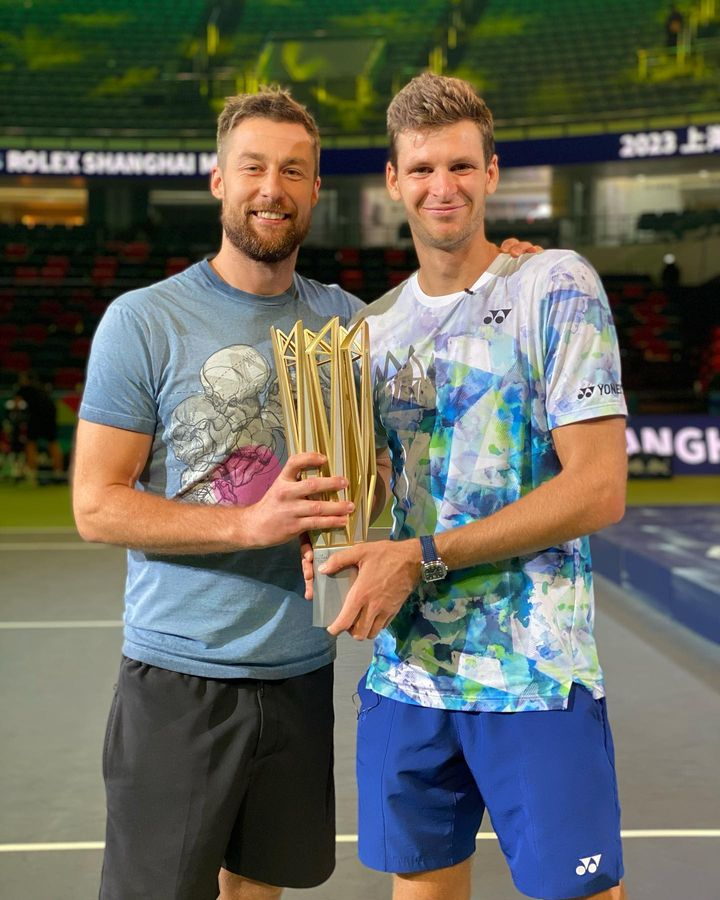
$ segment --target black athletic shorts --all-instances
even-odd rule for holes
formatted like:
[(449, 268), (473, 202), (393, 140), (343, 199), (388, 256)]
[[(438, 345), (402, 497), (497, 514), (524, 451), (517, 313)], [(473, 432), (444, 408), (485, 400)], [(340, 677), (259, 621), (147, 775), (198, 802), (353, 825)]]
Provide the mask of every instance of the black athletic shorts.
[(217, 900), (219, 868), (268, 884), (298, 888), (317, 886), (329, 877), (335, 865), (335, 822), (333, 768), (333, 668), (331, 664), (308, 674), (280, 680), (209, 679), (176, 673), (124, 658), (108, 722), (103, 758), (108, 814), (105, 853), (100, 900)]

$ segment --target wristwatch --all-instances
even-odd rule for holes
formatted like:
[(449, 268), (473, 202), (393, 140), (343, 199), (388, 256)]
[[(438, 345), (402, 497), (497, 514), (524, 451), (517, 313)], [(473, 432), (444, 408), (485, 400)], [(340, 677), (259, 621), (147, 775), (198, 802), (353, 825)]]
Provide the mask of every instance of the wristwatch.
[(428, 535), (420, 537), (421, 548), (422, 552), (421, 573), (422, 580), (427, 583), (439, 581), (445, 578), (448, 572), (448, 567), (439, 556), (433, 537)]

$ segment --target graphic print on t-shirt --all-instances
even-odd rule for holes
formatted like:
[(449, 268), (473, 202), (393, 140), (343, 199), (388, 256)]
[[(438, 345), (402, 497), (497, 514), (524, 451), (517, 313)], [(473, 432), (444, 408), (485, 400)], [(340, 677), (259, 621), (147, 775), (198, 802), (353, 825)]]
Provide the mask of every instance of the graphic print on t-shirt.
[(182, 474), (180, 494), (185, 500), (215, 504), (249, 505), (260, 499), (278, 475), (285, 450), (285, 443), (276, 377), (268, 362), (253, 346), (235, 344), (218, 350), (205, 361), (199, 375), (203, 392), (189, 396), (176, 406), (172, 412), (169, 436), (171, 448), (176, 458), (186, 466)]

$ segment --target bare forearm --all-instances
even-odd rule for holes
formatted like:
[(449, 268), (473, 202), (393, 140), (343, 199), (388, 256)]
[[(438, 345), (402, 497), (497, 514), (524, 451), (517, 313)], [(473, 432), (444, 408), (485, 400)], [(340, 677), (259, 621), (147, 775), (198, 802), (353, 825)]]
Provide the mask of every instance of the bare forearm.
[(345, 501), (327, 501), (317, 498), (327, 494), (335, 495), (347, 487), (347, 478), (315, 476), (302, 478), (302, 473), (324, 464), (327, 458), (317, 453), (295, 454), (289, 458), (279, 475), (256, 503), (243, 507), (187, 503), (144, 492), (136, 488), (151, 448), (151, 436), (80, 420), (77, 433), (73, 479), (73, 504), (77, 527), (85, 540), (115, 544), (151, 552), (176, 554), (219, 553), (280, 545), (306, 532), (344, 527), (354, 507)]
[(440, 556), (452, 570), (532, 553), (590, 534), (622, 518), (624, 498), (624, 486), (622, 480), (589, 480), (579, 479), (565, 471), (520, 499), (486, 518), (437, 535), (436, 542)]
[(76, 485), (74, 492), (74, 508), (79, 531), (86, 540), (117, 544), (150, 552), (184, 554), (231, 552), (240, 549), (255, 549), (283, 544), (306, 532), (344, 527), (353, 508), (351, 503), (318, 499), (323, 493), (335, 493), (347, 487), (347, 480), (339, 476), (299, 478), (300, 472), (324, 462), (325, 458), (313, 453), (292, 456), (277, 478), (260, 500), (249, 506), (215, 506), (170, 500), (139, 491), (132, 486), (114, 480), (102, 485)]
[(211, 506), (170, 500), (121, 485), (107, 487), (101, 497), (86, 496), (76, 497), (75, 514), (79, 532), (85, 540), (118, 545), (151, 552), (181, 554), (229, 552), (249, 546), (246, 510), (230, 507)]

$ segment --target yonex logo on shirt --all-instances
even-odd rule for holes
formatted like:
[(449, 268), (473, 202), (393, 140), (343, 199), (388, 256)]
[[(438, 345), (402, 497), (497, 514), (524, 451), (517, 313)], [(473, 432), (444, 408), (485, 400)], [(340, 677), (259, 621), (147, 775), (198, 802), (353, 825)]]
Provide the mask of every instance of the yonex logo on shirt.
[(598, 854), (590, 857), (580, 858), (580, 864), (576, 868), (576, 875), (581, 876), (587, 874), (594, 874), (598, 868), (603, 854)]
[(490, 314), (483, 319), (484, 324), (502, 324), (508, 317), (511, 311), (511, 307), (506, 309), (490, 310)]
[(606, 383), (608, 384), (587, 385), (579, 389), (577, 399), (587, 399), (597, 390), (599, 394), (606, 396), (610, 395), (614, 396), (618, 396), (623, 394), (622, 384), (618, 383)]
[(598, 390), (601, 394), (618, 396), (623, 394), (622, 384), (616, 383), (608, 383), (606, 384), (601, 384), (597, 385)]

